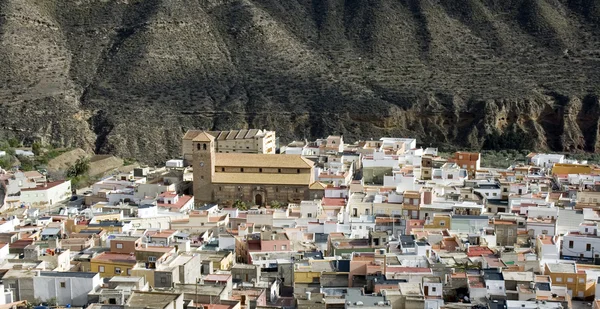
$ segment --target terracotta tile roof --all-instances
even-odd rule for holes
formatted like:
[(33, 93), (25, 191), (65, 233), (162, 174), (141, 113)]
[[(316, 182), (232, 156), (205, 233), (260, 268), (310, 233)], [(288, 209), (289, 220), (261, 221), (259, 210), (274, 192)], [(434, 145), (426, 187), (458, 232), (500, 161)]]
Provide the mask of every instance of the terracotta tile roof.
[(476, 257), (484, 255), (485, 256), (494, 254), (494, 252), (486, 246), (469, 246), (467, 253), (467, 256), (470, 257)]
[(346, 204), (346, 200), (343, 198), (323, 198), (322, 201), (322, 205), (325, 206), (345, 206)]
[(157, 206), (162, 207), (170, 208), (175, 209), (180, 209), (189, 202), (192, 198), (192, 196), (184, 195), (180, 197), (179, 198), (177, 202), (178, 203), (173, 204), (161, 203), (157, 203)]
[[(203, 142), (207, 142), (214, 141), (214, 137), (211, 135), (203, 131), (196, 134), (196, 135), (193, 139), (193, 141)], [(184, 137), (185, 139), (185, 136)]]
[(177, 193), (175, 192), (170, 191), (166, 191), (159, 195), (159, 197), (173, 197), (177, 196)]
[(233, 153), (215, 153), (215, 166), (220, 167), (254, 167), (258, 168), (262, 167), (267, 168), (310, 168), (314, 166), (314, 162), (299, 155), (292, 155), (280, 154), (276, 155), (268, 154), (255, 154)]
[(48, 182), (43, 185), (38, 186), (34, 188), (22, 188), (21, 191), (40, 191), (47, 190), (54, 187), (62, 184), (66, 182), (64, 181), (56, 181), (54, 182)]
[(485, 283), (482, 277), (480, 276), (468, 276), (468, 278), (469, 286), (475, 288), (485, 288)]
[[(311, 177), (310, 173), (292, 174), (259, 173), (232, 173), (220, 172), (214, 174), (213, 183), (217, 184), (221, 183), (226, 184), (254, 184), (258, 185), (262, 184), (287, 185), (310, 185)], [(271, 156), (278, 156), (276, 155), (268, 155)]]
[(309, 189), (314, 190), (322, 190), (326, 189), (326, 187), (322, 182), (316, 181), (317, 182), (313, 182), (309, 187)]
[(133, 255), (122, 253), (117, 253), (105, 252), (91, 259), (91, 261), (107, 261), (119, 263), (124, 263), (135, 264), (136, 262), (136, 257)]

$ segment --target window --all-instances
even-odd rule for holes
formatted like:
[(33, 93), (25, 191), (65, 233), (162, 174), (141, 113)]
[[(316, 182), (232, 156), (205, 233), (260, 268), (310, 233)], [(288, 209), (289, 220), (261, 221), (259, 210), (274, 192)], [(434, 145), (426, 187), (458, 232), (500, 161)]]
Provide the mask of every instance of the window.
[(104, 273), (105, 271), (105, 267), (103, 266), (99, 266), (98, 270), (100, 273)]
[(579, 280), (579, 283), (584, 283), (585, 282), (584, 278), (579, 278), (578, 282)]
[(66, 288), (66, 282), (60, 282), (60, 287), (62, 288)]
[(586, 244), (586, 251), (591, 251), (591, 244)]
[(569, 248), (572, 249), (574, 244), (574, 242), (573, 241), (569, 241)]
[(126, 275), (131, 275), (131, 268), (128, 268), (126, 273), (128, 274)]
[(278, 173), (281, 173), (281, 169), (278, 169)]
[(441, 221), (440, 224), (440, 226), (445, 226), (445, 222), (443, 221)]
[(221, 172), (225, 172), (225, 168), (223, 166), (221, 169)]
[(277, 251), (277, 247), (278, 246), (274, 245), (273, 250), (276, 251)]
[(312, 213), (308, 213), (307, 216), (308, 218), (312, 218)]
[(282, 245), (282, 250), (287, 250), (287, 245)]
[(299, 174), (300, 173), (300, 169), (297, 169), (297, 173)]
[(568, 279), (567, 277), (567, 282), (570, 283), (572, 283), (574, 281), (573, 278), (569, 277)]
[(259, 168), (259, 173), (262, 173), (263, 171), (263, 169), (261, 168)]
[(489, 192), (486, 192), (485, 195), (488, 196), (489, 196)]
[(497, 192), (496, 194), (494, 191), (493, 196), (497, 196)]
[(432, 292), (436, 292), (436, 287), (431, 287), (432, 291)]
[(154, 256), (149, 256), (148, 259), (149, 262), (156, 262), (156, 257)]
[(203, 150), (207, 150), (207, 145), (205, 144), (203, 144)]
[(115, 267), (115, 274), (121, 274), (121, 269), (119, 267)]
[(450, 175), (447, 175), (447, 179), (453, 179), (453, 175), (452, 174), (448, 174)]
[(241, 168), (240, 171), (243, 172), (244, 172), (244, 168)]
[(117, 243), (116, 246), (117, 249), (122, 249), (123, 248), (123, 244), (121, 243)]
[(562, 277), (557, 277), (556, 280), (558, 282), (562, 282)]
[(222, 187), (220, 185), (219, 187), (219, 191), (222, 191)]
[(200, 150), (201, 148), (200, 144), (195, 145), (197, 146), (197, 150)]
[(508, 188), (503, 188), (503, 192), (508, 192)]
[(548, 234), (548, 230), (542, 230), (542, 234), (547, 235)]

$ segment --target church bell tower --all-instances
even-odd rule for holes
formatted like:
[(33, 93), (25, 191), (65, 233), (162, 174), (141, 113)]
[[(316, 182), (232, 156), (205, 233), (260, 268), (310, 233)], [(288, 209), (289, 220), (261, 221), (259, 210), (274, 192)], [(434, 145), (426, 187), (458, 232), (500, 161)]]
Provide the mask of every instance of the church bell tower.
[(197, 207), (209, 203), (213, 202), (213, 188), (212, 183), (215, 170), (215, 156), (214, 137), (206, 132), (202, 132), (193, 139), (193, 161), (192, 165), (193, 169), (193, 186), (195, 206)]

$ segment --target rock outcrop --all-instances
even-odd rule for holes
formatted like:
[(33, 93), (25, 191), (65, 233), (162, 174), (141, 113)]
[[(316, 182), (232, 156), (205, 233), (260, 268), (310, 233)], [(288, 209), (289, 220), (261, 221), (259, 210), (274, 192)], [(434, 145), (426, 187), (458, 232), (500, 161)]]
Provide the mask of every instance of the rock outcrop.
[(72, 147), (154, 163), (178, 154), (181, 135), (189, 128), (222, 129), (249, 127), (275, 129), (284, 141), (296, 138), (343, 134), (348, 139), (386, 135), (414, 136), (424, 143), (451, 144), (463, 147), (493, 146), (592, 151), (599, 150), (600, 88), (600, 2), (580, 0), (285, 0), (43, 0), (1, 0), (0, 13), (0, 135)]

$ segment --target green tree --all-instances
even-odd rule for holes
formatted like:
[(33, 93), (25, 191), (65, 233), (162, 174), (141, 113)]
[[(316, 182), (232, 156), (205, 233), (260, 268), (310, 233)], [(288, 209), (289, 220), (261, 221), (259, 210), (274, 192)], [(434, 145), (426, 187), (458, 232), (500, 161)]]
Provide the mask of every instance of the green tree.
[(272, 200), (270, 203), (271, 208), (276, 209), (278, 209), (282, 207), (283, 206), (282, 203), (276, 200)]
[(37, 156), (39, 156), (41, 153), (42, 147), (41, 143), (35, 142), (34, 142), (31, 147), (32, 147), (32, 152)]
[(13, 167), (15, 161), (13, 156), (9, 154), (5, 154), (7, 155), (0, 157), (0, 168), (7, 169), (11, 169), (9, 168)]
[(247, 210), (247, 208), (246, 203), (240, 200), (236, 200), (233, 204), (233, 207), (238, 209), (241, 210)]
[(12, 138), (8, 140), (8, 143), (11, 148), (15, 148), (20, 146), (20, 142), (16, 138)]
[(89, 170), (90, 166), (90, 163), (88, 159), (83, 157), (76, 160), (75, 164), (72, 165), (67, 169), (66, 174), (67, 177), (72, 178), (83, 176), (87, 174)]
[(31, 159), (27, 157), (23, 156), (19, 156), (18, 158), (21, 164), (20, 165), (20, 169), (23, 171), (31, 171), (35, 169), (35, 162)]

